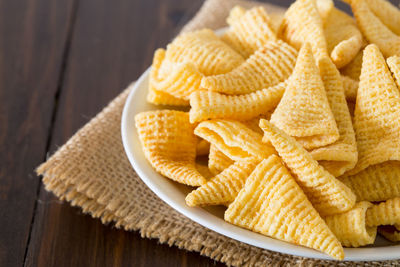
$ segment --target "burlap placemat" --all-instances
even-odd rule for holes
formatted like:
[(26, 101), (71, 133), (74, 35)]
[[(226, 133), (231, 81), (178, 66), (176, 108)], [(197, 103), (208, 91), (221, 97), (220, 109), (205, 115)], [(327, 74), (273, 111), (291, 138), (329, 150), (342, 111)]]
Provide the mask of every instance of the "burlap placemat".
[[(148, 238), (156, 238), (161, 242), (191, 251), (196, 251), (215, 260), (234, 266), (324, 266), (328, 265), (343, 266), (400, 266), (400, 261), (346, 263), (342, 262), (316, 260), (292, 256), (261, 249), (230, 239), (205, 228), (183, 216), (159, 199), (140, 179), (134, 171), (126, 156), (122, 145), (120, 129), (121, 115), (124, 104), (130, 89), (129, 87), (115, 99), (100, 113), (81, 129), (46, 162), (37, 169), (37, 173), (43, 176), (43, 182), (46, 189), (51, 191), (62, 200), (67, 200), (74, 206), (79, 206), (87, 213), (105, 223), (113, 222), (116, 227), (121, 227), (126, 230), (140, 231), (142, 236)], [(182, 30), (187, 31), (205, 27), (216, 29), (225, 25), (225, 19), (230, 8), (237, 3), (251, 7), (254, 3), (235, 0), (207, 0), (194, 18)], [(268, 12), (282, 12), (281, 8), (274, 6), (267, 5)]]

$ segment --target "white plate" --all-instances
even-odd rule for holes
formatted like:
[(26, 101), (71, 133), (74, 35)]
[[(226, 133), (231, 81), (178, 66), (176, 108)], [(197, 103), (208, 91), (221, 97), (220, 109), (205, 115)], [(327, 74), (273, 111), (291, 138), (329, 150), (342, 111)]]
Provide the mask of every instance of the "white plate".
[[(144, 111), (164, 108), (147, 103), (146, 98), (148, 88), (149, 68), (132, 87), (125, 105), (122, 116), (121, 129), (123, 145), (130, 162), (139, 176), (150, 189), (160, 198), (173, 208), (185, 216), (198, 223), (216, 232), (231, 238), (257, 247), (288, 254), (312, 258), (325, 259), (331, 259), (329, 256), (311, 249), (281, 241), (235, 226), (224, 221), (223, 218), (224, 208), (219, 206), (210, 208), (188, 207), (185, 203), (185, 197), (191, 189), (162, 176), (156, 172), (145, 158), (140, 143), (134, 123), (134, 116), (138, 113)], [(382, 238), (378, 237), (374, 245), (372, 246), (360, 248), (345, 248), (345, 260), (352, 261), (363, 261), (400, 259), (400, 245), (395, 245), (386, 241)]]

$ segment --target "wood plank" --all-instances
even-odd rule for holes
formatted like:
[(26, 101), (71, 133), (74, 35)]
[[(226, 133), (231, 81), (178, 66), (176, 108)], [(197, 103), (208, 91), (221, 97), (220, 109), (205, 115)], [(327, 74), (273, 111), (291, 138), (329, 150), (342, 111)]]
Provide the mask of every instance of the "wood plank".
[[(65, 80), (60, 97), (59, 107), (52, 140), (51, 152), (61, 145), (82, 125), (133, 80), (137, 78), (151, 63), (154, 50), (158, 47), (165, 46), (176, 33), (180, 18), (190, 11), (194, 12), (202, 1), (169, 0), (143, 1), (119, 0), (121, 1), (93, 0), (79, 2), (75, 31), (72, 37), (71, 52), (68, 62)], [(138, 233), (119, 230), (103, 225), (99, 221), (81, 213), (79, 209), (70, 207), (68, 203), (62, 203), (41, 187), (40, 197), (26, 260), (25, 266), (215, 266), (214, 261), (193, 252), (189, 252), (165, 245), (159, 245), (156, 240), (142, 239)]]
[(27, 244), (38, 191), (39, 178), (34, 175), (34, 168), (45, 158), (48, 135), (50, 127), (55, 95), (57, 90), (62, 61), (65, 42), (72, 12), (72, 1), (33, 0), (29, 1), (0, 1), (0, 141), (2, 153), (0, 155), (1, 168), (0, 173), (0, 266), (22, 266)]

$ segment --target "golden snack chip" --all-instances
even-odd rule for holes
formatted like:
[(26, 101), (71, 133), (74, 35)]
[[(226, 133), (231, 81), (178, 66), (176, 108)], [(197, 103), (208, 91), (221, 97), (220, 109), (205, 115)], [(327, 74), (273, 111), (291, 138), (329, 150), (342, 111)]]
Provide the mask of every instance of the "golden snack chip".
[(354, 80), (359, 81), (360, 73), (361, 75), (362, 62), (363, 54), (363, 50), (360, 50), (350, 63), (340, 69), (341, 74), (350, 78)]
[(238, 121), (224, 120), (210, 120), (199, 123), (195, 130), (195, 134), (208, 141), (211, 145), (215, 145), (218, 149), (234, 161), (247, 160), (254, 158), (263, 159), (276, 152), (271, 145), (266, 144), (262, 142), (262, 135), (253, 131)]
[(382, 53), (385, 57), (389, 57), (395, 55), (400, 55), (400, 37), (391, 31), (371, 10), (366, 0), (350, 0), (353, 13), (357, 21), (359, 28), (365, 37), (369, 42), (378, 46)]
[(285, 167), (279, 157), (273, 155), (262, 161), (256, 168), (247, 180), (244, 187), (232, 204), (230, 204), (224, 215), (225, 220), (235, 225), (278, 239), (312, 248), (326, 253), (337, 259), (344, 259), (344, 254), (343, 249), (339, 242), (319, 215), (289, 172)]
[(185, 112), (169, 110), (158, 110), (154, 111), (141, 112), (135, 116), (135, 123), (145, 156), (156, 171), (171, 179), (181, 183), (193, 186), (198, 186), (204, 184), (206, 180), (196, 169), (195, 165), (196, 147), (196, 137), (193, 132), (193, 127), (189, 121), (189, 115)]
[(378, 233), (385, 237), (387, 239), (392, 242), (399, 242), (400, 240), (400, 229), (396, 229), (395, 227), (391, 226), (379, 226), (378, 229)]
[(165, 49), (157, 49), (154, 54), (153, 61), (150, 73), (149, 81), (149, 85), (147, 99), (148, 102), (153, 104), (160, 105), (189, 106), (189, 101), (182, 99), (177, 98), (169, 94), (169, 93), (157, 90), (154, 86), (153, 83), (157, 78), (160, 67), (165, 58)]
[(177, 37), (168, 45), (165, 57), (169, 62), (178, 63), (192, 62), (199, 72), (205, 75), (213, 75), (225, 73), (230, 71), (241, 64), (244, 60), (242, 56), (225, 43), (211, 30), (205, 29), (182, 34)]
[(243, 121), (244, 120), (248, 120), (260, 115), (268, 113), (276, 107), (281, 99), (287, 85), (286, 80), (274, 86), (251, 93), (242, 95), (225, 95), (220, 93), (208, 91), (197, 91), (190, 96), (190, 102), (191, 108), (189, 113), (191, 123), (198, 122), (209, 119), (231, 119)]
[(400, 12), (399, 8), (398, 8), (388, 1), (386, 0), (366, 0), (370, 9), (382, 22), (384, 24), (394, 33), (398, 35), (400, 35)]
[(362, 201), (364, 200), (373, 202), (380, 201), (384, 201), (391, 198), (400, 197), (400, 161), (388, 161), (383, 163), (370, 166), (354, 175), (351, 176), (345, 175), (338, 178), (351, 189), (357, 197), (357, 201)]
[(218, 174), (227, 168), (235, 162), (232, 160), (223, 153), (220, 151), (218, 149), (215, 145), (210, 145), (210, 151), (209, 155), (208, 166), (210, 170), (214, 175), (214, 176)]
[(310, 45), (307, 42), (300, 50), (295, 69), (289, 80), (287, 87), (281, 100), (271, 117), (271, 122), (301, 143), (307, 149), (311, 149), (331, 144), (339, 139), (339, 132), (327, 98), (323, 82), (322, 82), (318, 68), (315, 64)]
[(231, 25), (241, 17), (245, 14), (246, 10), (246, 9), (241, 6), (237, 5), (231, 9), (227, 18), (226, 21), (228, 25)]
[(391, 71), (392, 72), (396, 82), (399, 89), (400, 91), (400, 56), (394, 56), (387, 59), (387, 63)]
[(260, 119), (260, 126), (264, 132), (263, 142), (271, 142), (280, 156), (295, 176), (296, 180), (318, 212), (323, 216), (347, 211), (354, 206), (356, 198), (350, 189), (328, 172), (313, 159), (311, 154), (304, 149), (296, 140), (288, 135), (266, 120)]
[(361, 48), (363, 43), (363, 38), (361, 33), (358, 29), (355, 20), (351, 17), (342, 11), (336, 8), (332, 8), (332, 9), (324, 22), (324, 32), (326, 39), (328, 52), (332, 60), (338, 68), (340, 68), (348, 64), (357, 54)]
[(201, 87), (212, 91), (227, 94), (245, 94), (257, 91), (277, 84), (287, 79), (292, 72), (296, 61), (297, 52), (293, 47), (280, 40), (275, 41), (269, 41), (248, 58), (242, 65), (225, 74), (204, 77), (201, 82)]
[(398, 198), (393, 198), (372, 206), (368, 210), (366, 214), (366, 223), (368, 226), (391, 225), (400, 224), (400, 197), (396, 197)]
[(325, 39), (322, 20), (318, 11), (315, 0), (297, 0), (288, 8), (280, 28), (279, 35), (284, 40), (299, 50), (307, 42), (311, 44), (313, 53), (317, 60), (321, 57), (328, 56), (327, 44)]
[(351, 78), (347, 76), (342, 75), (341, 77), (345, 94), (346, 98), (346, 100), (351, 101), (356, 101), (357, 94), (359, 83), (358, 81)]
[(196, 162), (196, 168), (199, 173), (205, 178), (208, 180), (213, 177), (214, 177), (214, 175), (207, 166)]
[(199, 138), (198, 137), (198, 141), (196, 147), (196, 156), (201, 156), (208, 155), (210, 150), (210, 143), (203, 139)]
[(244, 58), (248, 58), (252, 54), (261, 47), (265, 45), (269, 41), (275, 41), (277, 38), (269, 17), (263, 7), (259, 6), (250, 9), (242, 13), (243, 9), (237, 8), (232, 9), (228, 22), (230, 26), (226, 33), (220, 38), (225, 42), (241, 54)]
[(377, 232), (377, 226), (371, 226), (366, 224), (366, 216), (367, 210), (373, 205), (369, 202), (364, 201), (358, 203), (350, 210), (346, 212), (339, 214), (331, 215), (324, 218), (325, 222), (344, 247), (357, 247), (364, 246), (369, 244), (373, 244), (375, 240)]
[(238, 161), (228, 167), (205, 184), (188, 194), (185, 199), (188, 206), (222, 205), (231, 203), (235, 199), (242, 188), (246, 180), (259, 162), (259, 160), (242, 161)]
[(314, 159), (318, 160), (323, 167), (336, 177), (341, 175), (346, 171), (354, 168), (358, 158), (357, 147), (354, 130), (352, 124), (351, 118), (345, 97), (341, 75), (329, 57), (319, 59), (318, 65), (323, 83), (326, 91), (327, 97), (339, 131), (340, 137), (335, 143), (322, 147), (311, 150), (310, 152)]
[(358, 146), (359, 158), (357, 165), (347, 174), (352, 175), (361, 171), (371, 165), (382, 163), (389, 160), (400, 160), (400, 93), (386, 65), (385, 60), (376, 45), (371, 44), (366, 47), (364, 52), (362, 69), (358, 91), (354, 119), (354, 126)]

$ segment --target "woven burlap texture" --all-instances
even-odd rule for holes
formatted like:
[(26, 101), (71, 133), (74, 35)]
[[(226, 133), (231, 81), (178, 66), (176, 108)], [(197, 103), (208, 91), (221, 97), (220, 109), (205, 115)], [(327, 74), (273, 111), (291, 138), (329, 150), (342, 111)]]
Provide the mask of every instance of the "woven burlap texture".
[[(81, 129), (50, 158), (37, 169), (38, 174), (43, 175), (43, 182), (47, 190), (51, 191), (62, 200), (70, 201), (71, 205), (81, 207), (83, 211), (100, 220), (104, 223), (112, 223), (116, 227), (120, 227), (126, 230), (140, 231), (142, 236), (148, 238), (157, 238), (159, 242), (177, 246), (182, 249), (198, 252), (215, 260), (234, 266), (348, 266), (349, 262), (324, 261), (292, 256), (261, 249), (231, 239), (205, 228), (182, 215), (163, 202), (140, 180), (127, 159), (122, 144), (120, 129), (121, 115), (124, 104), (132, 85), (115, 99), (101, 112)], [(216, 29), (225, 26), (225, 20), (231, 7), (239, 3), (248, 8), (256, 3), (233, 0), (207, 0), (193, 19), (181, 31), (188, 31), (205, 27)], [(394, 266), (399, 265), (400, 261), (387, 261), (385, 262), (366, 262), (352, 263), (351, 266)], [(272, 12), (282, 12), (281, 8), (267, 5), (267, 11)]]

